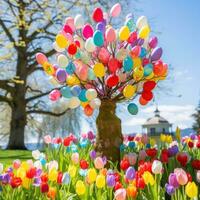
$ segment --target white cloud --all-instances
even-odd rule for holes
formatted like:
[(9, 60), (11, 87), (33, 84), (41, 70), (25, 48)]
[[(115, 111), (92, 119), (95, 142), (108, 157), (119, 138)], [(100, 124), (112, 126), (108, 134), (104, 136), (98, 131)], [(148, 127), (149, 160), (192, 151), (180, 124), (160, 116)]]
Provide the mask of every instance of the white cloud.
[(122, 124), (125, 126), (133, 126), (142, 125), (146, 120), (146, 118), (133, 118), (129, 120), (128, 120)]

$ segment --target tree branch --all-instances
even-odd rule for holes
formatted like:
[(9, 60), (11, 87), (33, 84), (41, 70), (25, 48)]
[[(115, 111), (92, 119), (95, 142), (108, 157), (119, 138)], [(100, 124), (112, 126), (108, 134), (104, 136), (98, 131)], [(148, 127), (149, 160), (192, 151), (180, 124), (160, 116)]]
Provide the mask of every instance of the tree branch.
[(17, 50), (17, 47), (15, 45), (16, 42), (9, 30), (6, 26), (3, 20), (0, 18), (0, 24), (5, 32), (11, 43), (12, 41), (14, 44), (14, 46)]
[(28, 114), (38, 114), (49, 115), (57, 117), (64, 115), (69, 109), (66, 110), (60, 113), (55, 113), (50, 111), (40, 110), (32, 110), (25, 112)]
[(13, 91), (13, 87), (10, 85), (7, 84), (10, 83), (10, 80), (0, 80), (0, 88), (7, 91), (8, 92), (12, 92)]
[(1, 95), (0, 96), (0, 102), (5, 102), (8, 103), (11, 107), (11, 101), (8, 97)]

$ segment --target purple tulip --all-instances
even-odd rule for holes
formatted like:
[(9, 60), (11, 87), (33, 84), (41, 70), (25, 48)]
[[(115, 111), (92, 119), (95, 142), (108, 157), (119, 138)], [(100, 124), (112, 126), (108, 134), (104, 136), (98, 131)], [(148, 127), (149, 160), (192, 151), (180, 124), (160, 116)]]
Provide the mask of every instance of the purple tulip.
[(93, 161), (96, 157), (96, 152), (97, 151), (94, 150), (90, 151), (90, 156)]
[(193, 140), (197, 139), (196, 138), (196, 135), (194, 134), (190, 134), (190, 138)]
[(37, 187), (39, 187), (41, 183), (41, 179), (38, 177), (36, 178), (34, 178), (33, 185)]
[(168, 149), (169, 156), (171, 157), (176, 155), (179, 151), (178, 146), (176, 145), (174, 145)]
[(162, 54), (163, 51), (161, 47), (158, 47), (154, 49), (151, 54), (151, 60), (152, 62), (155, 61), (159, 60), (161, 58)]
[(125, 175), (128, 180), (133, 180), (135, 177), (135, 169), (133, 167), (129, 167), (126, 171), (126, 174)]
[(37, 169), (36, 172), (36, 177), (39, 177), (41, 175), (42, 171), (42, 169)]
[(115, 181), (115, 176), (113, 175), (107, 175), (106, 180), (108, 187), (114, 187), (116, 182)]
[(106, 156), (104, 156), (102, 157), (104, 165), (106, 165), (107, 161), (107, 160)]
[(63, 69), (58, 69), (56, 72), (56, 77), (59, 82), (64, 83), (66, 80), (67, 74), (66, 76), (66, 71)]
[(0, 181), (3, 181), (1, 182), (5, 184), (9, 183), (10, 179), (10, 175), (7, 173), (0, 175)]
[(177, 180), (176, 175), (175, 173), (171, 173), (169, 176), (168, 180), (169, 184), (170, 185), (174, 187), (174, 188), (178, 188), (179, 186), (179, 184)]
[(168, 184), (165, 185), (166, 192), (170, 195), (174, 194), (175, 193), (175, 189), (172, 185)]
[(157, 46), (158, 42), (158, 41), (157, 37), (152, 37), (149, 41), (149, 47), (151, 48), (155, 48)]

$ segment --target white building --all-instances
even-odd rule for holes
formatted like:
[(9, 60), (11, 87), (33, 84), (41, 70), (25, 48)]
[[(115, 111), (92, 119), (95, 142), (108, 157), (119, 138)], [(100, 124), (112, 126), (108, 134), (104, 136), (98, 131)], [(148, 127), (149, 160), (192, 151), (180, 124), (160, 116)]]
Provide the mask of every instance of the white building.
[(142, 126), (143, 132), (145, 132), (150, 136), (159, 136), (161, 133), (170, 134), (172, 133), (172, 124), (171, 124), (164, 118), (160, 116), (160, 112), (157, 107), (156, 110), (153, 112), (155, 113), (154, 117), (147, 119), (147, 120)]

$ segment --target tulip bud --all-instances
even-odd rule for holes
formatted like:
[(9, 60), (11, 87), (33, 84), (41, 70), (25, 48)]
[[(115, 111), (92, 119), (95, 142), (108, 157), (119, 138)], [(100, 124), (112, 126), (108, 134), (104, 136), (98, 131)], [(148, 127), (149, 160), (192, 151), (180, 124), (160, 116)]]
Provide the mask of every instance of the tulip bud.
[(196, 182), (188, 182), (188, 184), (186, 186), (185, 190), (188, 197), (192, 199), (196, 197), (197, 197), (198, 193), (198, 188), (196, 184), (194, 183)]

